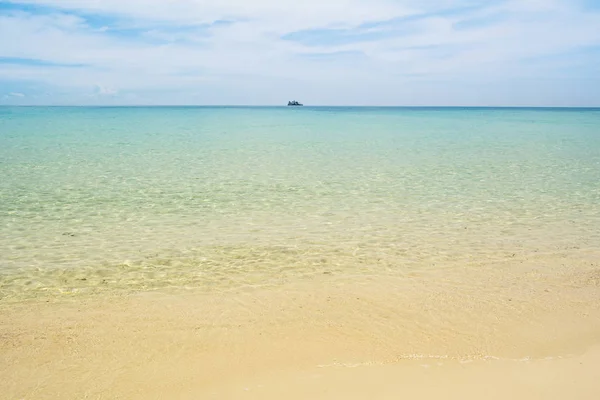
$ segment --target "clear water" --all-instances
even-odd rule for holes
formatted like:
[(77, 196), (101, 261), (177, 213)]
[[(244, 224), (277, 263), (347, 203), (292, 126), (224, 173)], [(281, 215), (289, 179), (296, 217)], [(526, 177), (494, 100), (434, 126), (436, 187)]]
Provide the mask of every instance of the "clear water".
[(53, 293), (91, 293), (107, 290), (145, 290), (169, 287), (207, 290), (276, 285), (326, 274), (342, 278), (408, 274), (466, 265), (474, 266), (538, 254), (560, 257), (575, 250), (600, 248), (600, 109), (321, 108), (0, 108), (0, 296), (7, 298)]

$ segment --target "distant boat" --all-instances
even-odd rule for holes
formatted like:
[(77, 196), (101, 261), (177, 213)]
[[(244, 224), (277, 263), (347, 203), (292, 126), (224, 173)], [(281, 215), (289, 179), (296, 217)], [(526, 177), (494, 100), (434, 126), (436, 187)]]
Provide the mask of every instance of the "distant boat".
[(300, 102), (293, 100), (295, 101), (290, 101), (288, 102), (288, 106), (303, 106), (303, 104), (299, 103)]

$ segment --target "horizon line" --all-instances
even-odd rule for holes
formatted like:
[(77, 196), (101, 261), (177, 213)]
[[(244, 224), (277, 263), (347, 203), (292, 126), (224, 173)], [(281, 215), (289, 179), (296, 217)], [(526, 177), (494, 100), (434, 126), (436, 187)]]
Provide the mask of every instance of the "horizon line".
[(499, 106), (459, 105), (311, 105), (295, 106), (267, 104), (263, 105), (231, 104), (216, 104), (212, 105), (200, 104), (120, 104), (116, 105), (106, 104), (10, 104), (0, 104), (0, 107), (68, 107), (93, 108), (140, 108), (144, 107), (149, 108), (185, 107), (194, 108), (214, 108), (218, 107), (225, 108), (289, 108), (297, 109), (308, 108), (469, 108), (492, 109), (504, 108), (507, 109), (600, 109), (600, 105), (588, 106), (521, 106), (503, 105)]

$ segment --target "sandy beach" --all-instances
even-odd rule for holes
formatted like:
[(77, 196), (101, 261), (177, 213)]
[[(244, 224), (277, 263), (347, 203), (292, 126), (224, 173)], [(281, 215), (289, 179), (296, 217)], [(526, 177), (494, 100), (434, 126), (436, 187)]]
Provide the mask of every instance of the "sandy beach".
[(330, 275), (272, 289), (250, 289), (208, 294), (191, 292), (141, 292), (137, 294), (83, 296), (65, 295), (3, 304), (0, 311), (0, 399), (77, 398), (199, 398), (324, 399), (397, 398), (404, 396), (427, 398), (594, 399), (598, 397), (600, 370), (600, 314), (598, 265), (589, 262), (587, 267), (553, 269), (519, 268), (517, 273), (507, 262), (475, 270), (453, 269), (397, 278), (345, 279)]

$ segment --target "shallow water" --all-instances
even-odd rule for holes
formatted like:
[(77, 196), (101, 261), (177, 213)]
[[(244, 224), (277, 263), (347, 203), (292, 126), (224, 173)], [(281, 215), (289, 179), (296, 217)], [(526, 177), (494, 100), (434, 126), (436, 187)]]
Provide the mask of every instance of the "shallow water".
[(399, 277), (456, 267), (488, 265), (517, 260), (569, 258), (571, 264), (584, 264), (600, 246), (600, 110), (522, 109), (291, 108), (171, 108), (0, 108), (0, 295), (3, 300), (52, 295), (184, 288), (203, 291), (269, 287), (330, 274), (340, 280), (384, 276)]

